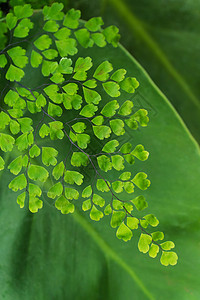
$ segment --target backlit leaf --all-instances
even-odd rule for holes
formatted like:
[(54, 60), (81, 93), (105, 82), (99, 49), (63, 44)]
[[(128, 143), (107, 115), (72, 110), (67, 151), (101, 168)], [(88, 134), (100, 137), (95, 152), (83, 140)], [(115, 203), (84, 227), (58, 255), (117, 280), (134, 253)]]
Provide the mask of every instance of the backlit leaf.
[(48, 171), (43, 167), (36, 165), (31, 165), (28, 170), (28, 174), (29, 178), (35, 181), (45, 182), (47, 179), (49, 175)]
[(62, 186), (61, 182), (59, 182), (57, 183), (50, 188), (47, 194), (48, 197), (54, 199), (58, 196), (60, 196), (62, 194), (63, 190), (63, 184)]
[(149, 255), (150, 257), (155, 258), (157, 255), (159, 251), (159, 246), (154, 244), (152, 244), (149, 251)]
[(8, 152), (12, 151), (14, 143), (15, 143), (15, 139), (10, 135), (2, 133), (0, 133), (0, 149), (4, 152)]
[(76, 29), (77, 28), (79, 24), (79, 20), (81, 16), (81, 12), (78, 10), (76, 10), (72, 8), (72, 9), (69, 10), (66, 15), (64, 20), (63, 25), (72, 29)]
[(95, 42), (91, 39), (90, 34), (90, 33), (87, 29), (83, 28), (84, 29), (80, 29), (75, 32), (75, 35), (78, 41), (81, 45), (82, 46), (85, 48), (92, 47), (94, 43)]
[(149, 153), (150, 152), (145, 151), (143, 146), (141, 145), (137, 145), (133, 151), (130, 153), (133, 155), (139, 159), (139, 160), (144, 161), (147, 159), (148, 159)]
[(112, 140), (108, 142), (107, 142), (104, 146), (102, 150), (103, 151), (107, 153), (111, 153), (115, 152), (117, 147), (119, 144), (120, 143), (116, 140)]
[(82, 195), (83, 198), (87, 198), (91, 196), (92, 192), (92, 188), (90, 184), (89, 186), (88, 186), (83, 190)]
[(123, 170), (124, 168), (124, 158), (122, 156), (118, 155), (113, 155), (112, 158), (112, 164), (113, 168), (117, 170), (118, 171)]
[(114, 134), (118, 136), (123, 135), (125, 132), (124, 127), (124, 123), (123, 121), (119, 119), (114, 119), (116, 120), (111, 120), (110, 122), (110, 126)]
[(96, 186), (99, 191), (104, 192), (108, 192), (110, 191), (109, 186), (110, 185), (108, 181), (101, 179), (97, 179), (97, 181)]
[(120, 115), (126, 116), (131, 114), (132, 113), (133, 103), (132, 101), (128, 100), (124, 102), (120, 108), (118, 112)]
[(44, 31), (50, 32), (54, 32), (58, 31), (59, 27), (59, 25), (55, 22), (57, 21), (50, 20), (46, 22), (43, 28)]
[(143, 196), (139, 196), (134, 199), (130, 201), (134, 204), (138, 211), (142, 211), (144, 209), (148, 207), (148, 205), (144, 197)]
[(127, 226), (131, 229), (137, 229), (138, 228), (139, 220), (137, 218), (133, 217), (128, 217), (127, 220)]
[(90, 213), (90, 218), (95, 221), (99, 221), (102, 217), (103, 219), (103, 213), (99, 210), (97, 209), (95, 205), (93, 205)]
[(55, 166), (57, 164), (57, 160), (56, 158), (58, 154), (58, 151), (55, 149), (51, 147), (42, 147), (42, 161), (44, 165), (48, 166), (50, 165)]
[(11, 189), (15, 192), (19, 190), (20, 190), (24, 189), (27, 185), (27, 181), (25, 176), (26, 175), (22, 174), (16, 177), (10, 182), (9, 187)]
[(57, 180), (59, 180), (61, 176), (63, 176), (65, 168), (63, 161), (60, 162), (60, 163), (55, 166), (52, 173), (53, 177)]
[(48, 49), (52, 43), (52, 40), (51, 39), (48, 35), (44, 34), (45, 35), (41, 35), (34, 43), (34, 44), (38, 49), (43, 51), (44, 50)]
[(101, 114), (102, 114), (107, 117), (111, 117), (115, 115), (116, 114), (116, 110), (119, 108), (119, 104), (118, 104), (117, 100), (111, 100), (113, 101), (109, 101), (103, 108), (101, 112)]
[(109, 76), (109, 74), (113, 69), (112, 64), (110, 62), (106, 61), (105, 61), (99, 65), (96, 70), (93, 76), (93, 77), (97, 79), (97, 80), (104, 81), (108, 80)]
[(67, 170), (65, 173), (64, 177), (64, 181), (67, 183), (72, 184), (76, 183), (74, 184), (80, 185), (84, 182), (83, 181), (84, 176), (78, 172), (76, 171), (71, 171)]
[(83, 87), (83, 91), (85, 99), (86, 102), (90, 104), (90, 103), (97, 104), (101, 101), (101, 97), (100, 94), (93, 90)]
[(111, 131), (110, 127), (109, 127), (105, 125), (98, 125), (100, 126), (96, 125), (98, 126), (93, 126), (93, 129), (94, 133), (98, 139), (99, 138), (101, 140), (102, 140), (109, 137), (111, 133)]
[(13, 160), (8, 166), (8, 168), (12, 174), (13, 173), (14, 175), (18, 175), (20, 172), (22, 168), (22, 156), (19, 156)]
[(32, 16), (33, 12), (33, 11), (30, 4), (24, 4), (26, 5), (16, 6), (14, 8), (14, 13), (18, 19), (25, 18)]
[(64, 15), (63, 11), (62, 13), (63, 6), (64, 8), (63, 3), (56, 3), (58, 2), (54, 3), (49, 7), (50, 6), (44, 6), (43, 11), (44, 17), (45, 15), (45, 19), (50, 20), (48, 19), (53, 20), (62, 20)]
[(26, 192), (24, 192), (18, 196), (17, 199), (17, 204), (19, 204), (20, 208), (23, 208), (24, 206), (26, 196)]
[(62, 215), (63, 214), (73, 213), (75, 209), (75, 206), (62, 195), (63, 196), (61, 196), (56, 200), (55, 205), (56, 208), (61, 211)]
[(98, 31), (101, 29), (101, 25), (105, 24), (104, 23), (101, 17), (94, 17), (90, 19), (85, 23), (85, 27), (89, 30), (93, 32)]
[(120, 82), (124, 79), (125, 75), (127, 72), (125, 69), (119, 69), (113, 73), (110, 79), (116, 81), (116, 82)]
[(97, 156), (97, 161), (100, 168), (102, 170), (105, 172), (106, 172), (112, 169), (112, 164), (109, 157), (105, 156), (106, 155), (102, 155), (98, 157)]
[(118, 46), (118, 43), (120, 38), (119, 29), (115, 26), (112, 25), (103, 30), (103, 33), (105, 37), (107, 42), (112, 44), (114, 48)]
[(114, 97), (119, 97), (120, 95), (120, 90), (119, 92), (120, 87), (116, 82), (110, 81), (108, 81), (102, 84), (105, 91), (109, 96)]
[(28, 57), (26, 55), (26, 50), (19, 46), (15, 46), (17, 47), (14, 47), (8, 50), (7, 52), (11, 58), (13, 62), (16, 66), (20, 68), (24, 68), (28, 62)]
[(135, 79), (137, 78), (128, 77), (126, 78), (121, 82), (120, 81), (120, 85), (121, 89), (122, 89), (128, 93), (134, 93), (136, 88), (140, 85), (139, 84), (137, 80)]
[(79, 192), (76, 190), (72, 188), (65, 188), (65, 197), (70, 200), (76, 199), (74, 200), (78, 199), (79, 195)]
[(95, 113), (98, 109), (98, 107), (92, 104), (89, 104), (85, 105), (82, 109), (79, 114), (82, 116), (90, 118), (91, 117), (95, 115)]
[(122, 222), (118, 229), (116, 233), (116, 235), (119, 239), (123, 239), (126, 242), (131, 239), (133, 234), (132, 235), (132, 231), (123, 223), (125, 222)]
[(85, 154), (81, 152), (73, 152), (71, 159), (71, 162), (72, 166), (76, 166), (79, 167), (83, 165), (83, 166), (87, 166), (87, 165), (89, 161), (88, 156)]
[(80, 57), (79, 57), (76, 62), (76, 64), (75, 62), (74, 72), (81, 71), (85, 71), (89, 70), (92, 66), (93, 65), (92, 60), (90, 57), (84, 57), (86, 58)]
[(150, 182), (147, 178), (146, 180), (147, 176), (144, 172), (140, 172), (138, 173), (137, 173), (135, 177), (132, 180), (133, 183), (142, 190), (146, 190), (150, 185)]
[(159, 245), (161, 246), (163, 250), (170, 250), (174, 248), (175, 246), (175, 244), (171, 241), (167, 241)]
[(29, 154), (31, 158), (38, 157), (39, 156), (41, 151), (39, 147), (35, 144), (36, 145), (33, 145), (29, 151)]
[(94, 42), (98, 47), (102, 47), (106, 46), (106, 42), (105, 37), (102, 33), (95, 33), (91, 34), (91, 37)]
[(121, 226), (120, 225), (123, 221), (126, 215), (127, 214), (123, 211), (113, 211), (111, 221), (110, 223), (111, 227), (116, 228), (117, 226)]
[(138, 248), (140, 252), (147, 253), (149, 250), (149, 244), (151, 243), (152, 239), (153, 238), (149, 235), (145, 234), (142, 233), (140, 236), (140, 238), (138, 244)]
[(178, 257), (176, 253), (174, 252), (163, 252), (160, 260), (161, 264), (165, 266), (171, 265), (173, 266), (177, 264)]
[(6, 74), (6, 79), (12, 82), (15, 81), (19, 81), (17, 82), (21, 81), (21, 80), (24, 76), (25, 72), (24, 74), (24, 71), (19, 68), (14, 66), (14, 65), (11, 64)]

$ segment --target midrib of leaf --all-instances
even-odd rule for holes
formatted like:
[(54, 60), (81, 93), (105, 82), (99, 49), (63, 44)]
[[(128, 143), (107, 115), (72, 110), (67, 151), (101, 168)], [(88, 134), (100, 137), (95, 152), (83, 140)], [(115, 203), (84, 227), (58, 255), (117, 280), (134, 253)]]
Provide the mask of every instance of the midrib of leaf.
[(75, 211), (72, 216), (74, 217), (75, 221), (79, 223), (81, 227), (85, 229), (85, 230), (99, 247), (106, 257), (111, 259), (117, 264), (126, 272), (128, 273), (136, 284), (147, 297), (149, 299), (154, 300), (155, 298), (145, 286), (144, 284), (136, 274), (134, 270), (113, 250), (104, 240), (99, 234), (91, 225), (81, 214), (76, 211)]
[(121, 0), (106, 0), (111, 3), (113, 7), (117, 12), (129, 26), (132, 31), (140, 36), (141, 38), (151, 50), (152, 52), (158, 59), (163, 65), (169, 73), (177, 82), (181, 88), (188, 96), (195, 106), (200, 110), (200, 103), (198, 99), (191, 89), (190, 88), (185, 80), (181, 75), (173, 66), (170, 62), (165, 54), (159, 46), (155, 41), (148, 33), (145, 29), (142, 23), (133, 13), (125, 3)]

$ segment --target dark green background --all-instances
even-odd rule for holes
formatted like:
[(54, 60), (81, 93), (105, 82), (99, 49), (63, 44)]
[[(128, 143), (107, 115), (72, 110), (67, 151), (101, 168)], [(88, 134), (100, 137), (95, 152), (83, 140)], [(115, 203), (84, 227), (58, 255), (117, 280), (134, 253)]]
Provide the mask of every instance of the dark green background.
[[(14, 194), (6, 188), (11, 177), (7, 172), (1, 172), (0, 201), (0, 234), (1, 238), (0, 255), (0, 299), (46, 299), (115, 299), (119, 300), (168, 299), (198, 300), (200, 296), (199, 284), (200, 268), (199, 247), (200, 229), (199, 217), (200, 213), (199, 198), (200, 155), (199, 147), (177, 113), (139, 64), (121, 47), (117, 49), (110, 47), (100, 49), (96, 48), (87, 50), (87, 55), (91, 55), (96, 65), (106, 59), (112, 62), (114, 67), (125, 67), (128, 71), (128, 75), (136, 77), (140, 83), (140, 87), (132, 99), (136, 106), (148, 108), (150, 118), (150, 122), (148, 127), (133, 133), (129, 131), (125, 137), (135, 145), (142, 143), (150, 153), (150, 159), (143, 163), (137, 162), (132, 168), (132, 172), (145, 171), (152, 182), (151, 187), (144, 194), (147, 198), (149, 205), (147, 212), (155, 213), (160, 221), (159, 230), (165, 231), (166, 239), (174, 240), (179, 258), (177, 266), (167, 268), (161, 265), (158, 259), (151, 259), (137, 250), (138, 232), (135, 233), (133, 239), (126, 243), (117, 239), (114, 230), (109, 225), (109, 216), (102, 221), (96, 222), (90, 220), (87, 213), (78, 213), (73, 216), (63, 216), (53, 207), (46, 202), (43, 209), (34, 215), (24, 209), (19, 209)], [(195, 43), (188, 43), (192, 36), (198, 36), (198, 5), (191, 1), (184, 5), (179, 1), (170, 1), (157, 3), (153, 1), (131, 1), (129, 12), (135, 16), (145, 31), (159, 46), (175, 69), (187, 83), (193, 94), (198, 97), (198, 38)], [(199, 127), (198, 111), (183, 89), (162, 63), (144, 40), (144, 34), (138, 33), (138, 28), (130, 29), (125, 23), (126, 17), (119, 18), (120, 12), (111, 2), (103, 4), (97, 1), (75, 1), (74, 6), (82, 9), (83, 17), (103, 14), (106, 24), (118, 24), (122, 33), (122, 42), (144, 66), (160, 88), (164, 91), (179, 112), (198, 141)], [(33, 79), (43, 80), (31, 73), (29, 81), (34, 83)], [(176, 38), (172, 44), (171, 33), (176, 33)], [(85, 56), (86, 49), (80, 54)], [(191, 109), (182, 109), (188, 105)]]

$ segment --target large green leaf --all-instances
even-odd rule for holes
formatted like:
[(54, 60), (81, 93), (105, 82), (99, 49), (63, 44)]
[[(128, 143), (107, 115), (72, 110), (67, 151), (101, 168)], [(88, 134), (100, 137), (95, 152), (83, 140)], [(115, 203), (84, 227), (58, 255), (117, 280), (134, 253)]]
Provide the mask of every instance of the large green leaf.
[[(90, 220), (87, 213), (77, 213), (73, 215), (62, 215), (54, 208), (52, 203), (44, 199), (44, 208), (37, 213), (33, 215), (28, 210), (20, 210), (7, 186), (11, 179), (7, 171), (2, 171), (0, 183), (1, 212), (0, 225), (1, 242), (0, 255), (0, 287), (2, 298), (7, 300), (12, 299), (106, 299), (180, 299), (187, 300), (200, 298), (199, 283), (199, 250), (198, 243), (200, 236), (200, 227), (199, 218), (200, 212), (199, 197), (200, 155), (198, 147), (180, 118), (165, 97), (150, 79), (147, 74), (122, 46), (116, 49), (109, 47), (102, 49), (95, 47), (86, 52), (92, 58), (96, 67), (102, 62), (102, 57), (110, 60), (115, 68), (126, 68), (128, 75), (136, 77), (140, 83), (137, 93), (131, 97), (136, 107), (141, 106), (145, 98), (153, 109), (149, 110), (150, 116), (150, 122), (147, 128), (136, 131), (129, 130), (123, 137), (124, 141), (129, 141), (135, 146), (141, 143), (150, 153), (150, 159), (142, 164), (152, 183), (151, 187), (145, 193), (149, 203), (149, 208), (145, 211), (153, 213), (160, 219), (159, 230), (164, 230), (167, 237), (175, 242), (179, 258), (177, 266), (168, 268), (161, 266), (158, 260), (151, 259), (146, 255), (139, 253), (137, 247), (138, 233), (127, 243), (117, 239), (113, 233), (113, 229), (109, 227), (109, 218), (97, 223)], [(42, 83), (42, 76), (36, 71), (32, 71), (29, 78), (24, 84), (36, 86)], [(141, 172), (141, 164), (136, 162), (134, 166), (134, 173)], [(60, 140), (60, 151), (64, 151), (66, 147)], [(119, 102), (123, 102), (124, 98), (120, 96)], [(128, 196), (124, 192), (124, 198)], [(79, 55), (84, 55), (85, 51)]]
[(199, 75), (200, 71), (199, 54), (200, 43), (198, 38), (200, 27), (199, 17), (198, 14), (200, 7), (199, 1), (189, 0), (181, 6), (179, 0), (160, 2), (154, 0), (150, 1), (142, 0), (109, 0), (105, 1), (101, 0), (94, 2), (87, 0), (76, 1), (76, 7), (83, 11), (83, 18), (87, 19), (93, 16), (94, 14), (99, 15), (101, 14), (106, 25), (115, 24), (120, 28), (121, 37), (121, 41), (127, 48), (149, 73), (152, 78), (169, 99), (179, 113), (198, 142), (200, 142), (200, 102)]

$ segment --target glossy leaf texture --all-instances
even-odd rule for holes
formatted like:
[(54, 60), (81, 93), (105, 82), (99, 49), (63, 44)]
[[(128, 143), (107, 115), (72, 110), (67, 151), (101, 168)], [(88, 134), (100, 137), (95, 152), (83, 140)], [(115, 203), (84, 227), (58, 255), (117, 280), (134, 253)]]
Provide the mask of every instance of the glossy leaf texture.
[(106, 25), (114, 24), (120, 28), (121, 38), (122, 43), (142, 65), (150, 75), (155, 82), (165, 94), (181, 116), (195, 138), (200, 144), (200, 93), (198, 76), (200, 72), (199, 53), (199, 44), (198, 35), (200, 28), (199, 18), (197, 12), (200, 8), (199, 2), (190, 0), (182, 6), (178, 0), (172, 1), (168, 1), (164, 3), (154, 0), (147, 4), (146, 0), (110, 0), (103, 2), (102, 0), (96, 1), (95, 6), (91, 1), (85, 0), (76, 2), (76, 8), (83, 10), (83, 16), (86, 20), (96, 14), (102, 16)]
[[(190, 226), (198, 225), (198, 176), (200, 171), (197, 164), (200, 160), (200, 155), (197, 146), (180, 119), (168, 102), (137, 63), (123, 48), (115, 49), (110, 47), (103, 49), (98, 48), (87, 50), (97, 67), (101, 61), (100, 57), (106, 57), (117, 68), (125, 67), (129, 76), (133, 73), (139, 79), (141, 86), (132, 99), (135, 105), (140, 107), (145, 108), (146, 99), (150, 100), (153, 109), (150, 113), (150, 127), (133, 134), (129, 129), (127, 135), (122, 136), (125, 142), (134, 140), (137, 144), (141, 143), (151, 152), (151, 157), (145, 164), (151, 179), (154, 184), (146, 193), (151, 200), (151, 208), (159, 217), (163, 228), (168, 228), (167, 235), (175, 241), (180, 243), (179, 252), (182, 256), (180, 265), (174, 270), (155, 265), (155, 261), (151, 262), (149, 258), (141, 255), (136, 248), (136, 241), (127, 242), (125, 246), (113, 236), (113, 231), (108, 228), (108, 220), (95, 224), (81, 213), (73, 216), (62, 216), (49, 204), (45, 202), (44, 208), (36, 215), (32, 215), (27, 211), (26, 215), (14, 203), (13, 198), (4, 184), (1, 189), (2, 197), (2, 227), (3, 243), (1, 259), (5, 274), (2, 280), (2, 289), (3, 297), (12, 298), (16, 294), (31, 298), (37, 288), (38, 298), (49, 297), (53, 294), (58, 298), (67, 297), (74, 298), (78, 297), (96, 299), (103, 297), (108, 300), (110, 295), (116, 299), (128, 298), (135, 293), (139, 299), (155, 299), (167, 285), (167, 293), (166, 297), (188, 299), (183, 289), (176, 289), (181, 280), (188, 283), (188, 288), (194, 290), (197, 274), (196, 267), (192, 273), (188, 269), (188, 258), (191, 262), (191, 266), (195, 266), (195, 259), (198, 254), (198, 249), (188, 239), (198, 240), (199, 235), (196, 230), (191, 237)], [(32, 74), (33, 78), (31, 82), (33, 86), (43, 79)], [(82, 278), (78, 292), (73, 283)], [(137, 172), (141, 171), (139, 163), (135, 163), (134, 167)], [(61, 140), (59, 151), (65, 151)], [(13, 280), (16, 284), (11, 286), (9, 279)], [(87, 276), (81, 276), (85, 271), (87, 266)], [(168, 278), (173, 279), (173, 285), (169, 283)], [(187, 239), (180, 238), (180, 231), (182, 236), (186, 235)], [(54, 271), (54, 278), (48, 274)], [(193, 182), (189, 180), (194, 173)], [(168, 126), (169, 117), (172, 125)], [(128, 194), (124, 193), (125, 200)], [(188, 157), (185, 163), (184, 157)], [(161, 284), (157, 285), (158, 279)], [(116, 283), (120, 281), (120, 286)], [(24, 264), (24, 255), (26, 259)]]

